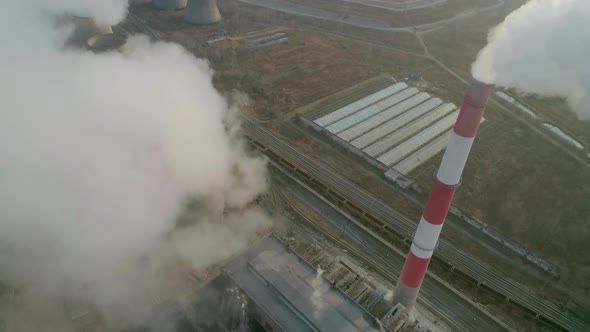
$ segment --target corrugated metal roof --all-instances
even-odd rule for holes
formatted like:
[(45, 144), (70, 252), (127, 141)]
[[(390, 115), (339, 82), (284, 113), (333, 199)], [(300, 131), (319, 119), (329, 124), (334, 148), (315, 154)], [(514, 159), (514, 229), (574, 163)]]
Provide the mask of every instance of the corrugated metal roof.
[(451, 114), (445, 117), (426, 129), (415, 135), (393, 149), (379, 157), (378, 160), (387, 166), (391, 166), (399, 161), (403, 158), (445, 131), (452, 127), (456, 120), (459, 112), (452, 112)]
[(349, 332), (364, 331), (378, 332), (379, 330), (371, 325), (368, 320), (370, 314), (339, 290), (331, 286), (330, 282), (316, 273), (315, 269), (296, 256), (274, 237), (269, 237), (256, 247), (234, 259), (226, 265), (224, 269), (228, 276), (260, 307), (279, 325), (287, 331), (324, 331), (328, 332), (339, 331)]
[(412, 154), (393, 166), (394, 169), (403, 174), (407, 175), (416, 168), (437, 154), (444, 150), (448, 143), (452, 130), (450, 130), (436, 138), (417, 151)]
[(408, 87), (405, 83), (397, 83), (392, 86), (388, 87), (355, 102), (335, 111), (320, 118), (314, 121), (317, 124), (324, 127), (345, 117), (356, 112), (361, 109), (377, 102)]
[(377, 127), (352, 141), (353, 146), (362, 149), (377, 141), (407, 124), (407, 123), (442, 104), (442, 100), (435, 98), (427, 101), (386, 122)]
[(512, 104), (522, 111), (528, 114), (535, 119), (540, 119), (536, 114), (536, 113), (526, 107), (516, 100), (516, 99), (509, 95), (503, 92), (499, 91), (495, 93), (497, 94), (496, 95), (508, 102)]
[(391, 149), (393, 147), (401, 143), (405, 139), (425, 128), (455, 109), (455, 104), (445, 104), (440, 106), (426, 114), (413, 121), (396, 131), (392, 132), (378, 141), (366, 147), (363, 151), (372, 157), (376, 157)]
[(579, 142), (561, 130), (560, 128), (548, 123), (543, 123), (542, 125), (547, 128), (555, 134), (569, 143), (575, 146), (576, 148), (580, 149), (584, 149), (584, 146)]
[(401, 91), (361, 110), (326, 127), (327, 130), (335, 134), (337, 134), (350, 127), (365, 120), (370, 117), (375, 115), (400, 102), (420, 92), (415, 88), (410, 88)]
[(384, 111), (342, 132), (338, 136), (346, 141), (350, 141), (364, 134), (374, 128), (395, 117), (409, 109), (414, 107), (420, 103), (426, 100), (430, 97), (427, 93), (420, 93)]

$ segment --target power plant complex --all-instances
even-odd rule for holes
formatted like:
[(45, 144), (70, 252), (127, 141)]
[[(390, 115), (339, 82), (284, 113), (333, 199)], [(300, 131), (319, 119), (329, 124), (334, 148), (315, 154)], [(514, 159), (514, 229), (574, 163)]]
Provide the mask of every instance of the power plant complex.
[[(155, 42), (156, 56), (194, 56), (208, 60), (197, 62), (211, 72), (206, 83), (217, 89), (246, 91), (255, 102), (240, 113), (239, 138), (257, 158), (262, 153), (260, 186), (268, 192), (249, 194), (249, 203), (235, 207), (230, 202), (242, 200), (239, 182), (236, 197), (215, 196), (211, 208), (207, 199), (189, 197), (191, 213), (177, 217), (176, 224), (165, 236), (181, 238), (181, 231), (198, 226), (201, 219), (219, 220), (207, 232), (222, 224), (221, 237), (230, 241), (240, 232), (250, 234), (227, 246), (215, 242), (216, 256), (202, 264), (188, 259), (194, 247), (161, 246), (178, 254), (178, 271), (165, 271), (183, 275), (165, 292), (148, 292), (150, 310), (141, 311), (123, 331), (236, 332), (374, 332), (503, 331), (534, 330), (590, 331), (585, 321), (549, 301), (541, 291), (560, 276), (558, 267), (514, 244), (521, 257), (505, 255), (506, 239), (479, 220), (489, 217), (467, 212), (474, 207), (461, 201), (451, 206), (481, 125), (479, 140), (485, 140), (495, 119), (495, 107), (483, 118), (489, 102), (501, 99), (516, 106), (535, 121), (542, 117), (497, 87), (472, 78), (465, 93), (454, 76), (450, 84), (445, 69), (424, 80), (418, 70), (435, 66), (425, 44), (426, 56), (415, 57), (371, 40), (367, 56), (401, 56), (397, 59), (362, 63), (357, 57), (364, 39), (354, 34), (357, 27), (362, 35), (373, 28), (383, 34), (400, 29), (379, 15), (397, 15), (404, 1), (391, 5), (379, 0), (334, 0), (334, 5), (347, 2), (345, 15), (313, 0), (282, 1), (240, 0), (221, 2), (214, 0), (129, 0), (128, 18), (113, 27), (89, 17), (62, 15), (56, 22), (73, 30), (61, 49), (94, 61), (105, 55), (123, 63), (153, 54), (131, 53), (142, 47), (126, 41), (134, 34), (143, 33), (155, 41), (178, 42), (183, 48)], [(537, 292), (497, 272), (493, 260), (486, 256), (503, 259), (502, 264), (522, 264), (524, 255), (544, 270), (531, 272), (544, 286)], [(73, 310), (74, 331), (88, 331), (98, 319), (89, 306)], [(403, 5), (426, 11), (447, 5), (445, 1), (419, 0)], [(235, 211), (239, 222), (254, 218), (274, 220), (254, 226), (230, 224)], [(475, 249), (472, 240), (491, 233), (498, 236)], [(184, 107), (183, 100), (165, 100), (165, 107)], [(280, 12), (275, 19), (260, 19), (270, 11)], [(482, 151), (476, 146), (471, 161), (478, 161)], [(305, 16), (304, 25), (291, 25), (299, 16)], [(132, 71), (138, 78), (159, 76), (142, 76), (146, 69)], [(342, 30), (317, 33), (333, 25)], [(360, 6), (377, 17), (365, 18)], [(222, 119), (226, 131), (233, 131), (226, 118)], [(481, 257), (471, 257), (470, 251), (482, 250)], [(263, 212), (250, 218), (249, 209)], [(451, 211), (445, 234), (440, 233)], [(234, 107), (233, 94), (225, 109)], [(520, 319), (518, 329), (507, 325)], [(472, 287), (473, 292), (462, 290), (465, 283)], [(0, 332), (4, 320), (0, 309)]]

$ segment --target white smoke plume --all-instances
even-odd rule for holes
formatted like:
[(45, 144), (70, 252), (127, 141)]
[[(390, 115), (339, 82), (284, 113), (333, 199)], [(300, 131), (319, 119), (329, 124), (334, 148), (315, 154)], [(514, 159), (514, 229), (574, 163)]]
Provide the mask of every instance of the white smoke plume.
[(384, 297), (385, 300), (389, 302), (391, 302), (393, 298), (394, 293), (393, 290), (389, 289), (388, 289), (385, 294)]
[(482, 81), (541, 95), (566, 97), (569, 104), (581, 119), (590, 119), (590, 67), (587, 62), (590, 57), (590, 45), (586, 41), (585, 35), (590, 29), (590, 0), (532, 0), (506, 17), (505, 21), (491, 31), (488, 38), (489, 43), (480, 53), (472, 68), (473, 77)]
[[(247, 155), (239, 139), (236, 102), (229, 102), (213, 88), (208, 62), (195, 58), (180, 46), (168, 43), (151, 43), (145, 38), (132, 38), (129, 42), (129, 54), (124, 56), (116, 52), (97, 54), (63, 47), (69, 29), (55, 29), (55, 16), (64, 13), (95, 17), (101, 22), (116, 23), (126, 16), (127, 0), (6, 0), (0, 13), (0, 39), (4, 42), (0, 58), (0, 250), (0, 282), (22, 290), (26, 310), (21, 313), (26, 324), (12, 330), (43, 331), (52, 329), (47, 308), (62, 308), (58, 299), (66, 298), (88, 303), (111, 324), (124, 324), (143, 315), (152, 297), (164, 296), (180, 276), (173, 274), (184, 266), (196, 270), (225, 258), (244, 248), (259, 227), (268, 225), (268, 219), (259, 211), (248, 211), (247, 204), (266, 189), (264, 160)], [(184, 215), (192, 222), (177, 228), (177, 219), (189, 199), (207, 211)]]
[(311, 301), (314, 307), (314, 315), (317, 320), (320, 316), (325, 304), (324, 305), (323, 295), (329, 291), (329, 287), (327, 286), (323, 277), (324, 270), (318, 267), (317, 269), (316, 276), (312, 282), (313, 291), (311, 297)]

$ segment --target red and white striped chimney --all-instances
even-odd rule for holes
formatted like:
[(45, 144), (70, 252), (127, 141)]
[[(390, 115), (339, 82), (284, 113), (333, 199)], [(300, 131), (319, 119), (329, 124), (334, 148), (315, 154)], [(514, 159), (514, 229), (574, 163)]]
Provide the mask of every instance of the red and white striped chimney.
[(473, 79), (464, 97), (464, 102), (462, 106), (452, 134), (439, 168), (434, 179), (434, 183), (407, 257), (399, 280), (394, 293), (393, 304), (402, 303), (409, 311), (414, 305), (425, 275), (456, 189), (460, 183), (463, 170), (480, 124), (489, 98), (493, 87)]

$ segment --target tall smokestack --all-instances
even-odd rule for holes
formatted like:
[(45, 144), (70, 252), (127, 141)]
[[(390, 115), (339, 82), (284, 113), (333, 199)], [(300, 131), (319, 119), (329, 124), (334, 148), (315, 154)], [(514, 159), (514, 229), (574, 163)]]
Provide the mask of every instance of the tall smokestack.
[(432, 189), (416, 232), (393, 297), (393, 304), (402, 303), (409, 311), (414, 305), (425, 275), (456, 189), (460, 182), (461, 175), (480, 124), (489, 98), (492, 91), (492, 86), (473, 79), (465, 95), (463, 105), (461, 109), (452, 134), (434, 181)]
[(189, 23), (204, 25), (216, 23), (221, 20), (221, 16), (219, 11), (215, 0), (188, 0), (188, 4), (185, 13), (185, 21)]
[(166, 10), (173, 10), (182, 9), (186, 7), (187, 5), (187, 0), (153, 0), (152, 2), (155, 7), (159, 9)]

